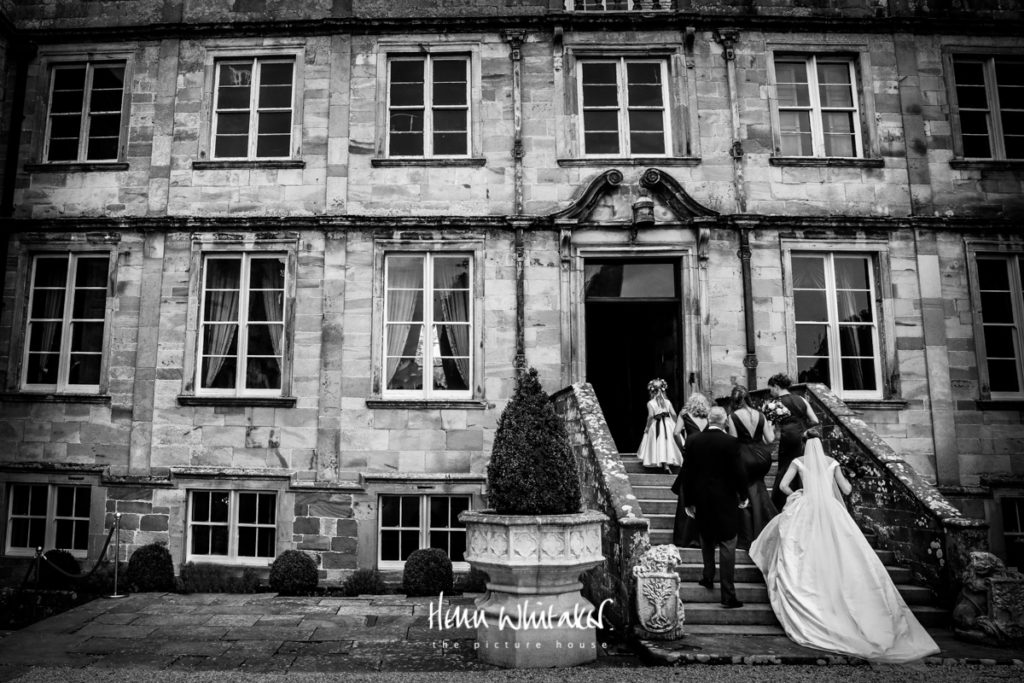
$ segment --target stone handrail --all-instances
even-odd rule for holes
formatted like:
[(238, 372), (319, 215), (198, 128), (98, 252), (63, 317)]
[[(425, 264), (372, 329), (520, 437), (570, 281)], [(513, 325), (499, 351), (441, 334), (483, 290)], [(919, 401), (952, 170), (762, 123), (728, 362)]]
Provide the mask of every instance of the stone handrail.
[(970, 561), (970, 551), (987, 549), (987, 525), (984, 521), (965, 517), (941, 495), (935, 486), (926, 481), (869, 426), (823, 383), (792, 387), (793, 393), (799, 393), (809, 401), (820, 421), (825, 450), (838, 460), (854, 489), (849, 501), (851, 511), (861, 528), (873, 531), (883, 549), (892, 550), (898, 563), (910, 568), (916, 580), (931, 588), (943, 604), (951, 605), (956, 595), (960, 578)]
[(631, 577), (632, 567), (649, 547), (649, 523), (642, 513), (592, 387), (589, 383), (578, 383), (556, 392), (551, 398), (556, 411), (565, 423), (578, 467), (584, 508), (602, 511), (610, 519), (604, 530), (602, 541), (605, 564), (590, 571), (583, 577), (588, 596), (596, 605), (608, 597), (613, 601), (604, 614), (616, 628), (627, 628), (635, 622), (635, 612), (632, 608), (635, 586)]

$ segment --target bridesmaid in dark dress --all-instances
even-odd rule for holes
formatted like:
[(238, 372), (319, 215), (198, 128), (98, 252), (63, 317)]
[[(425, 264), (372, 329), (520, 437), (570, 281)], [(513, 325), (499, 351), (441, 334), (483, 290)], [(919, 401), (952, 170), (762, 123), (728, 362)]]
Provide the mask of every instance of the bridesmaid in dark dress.
[[(779, 440), (778, 467), (772, 491), (772, 501), (778, 510), (782, 510), (786, 501), (786, 495), (781, 492), (779, 488), (782, 477), (794, 459), (802, 455), (804, 431), (810, 427), (819, 424), (819, 420), (808, 402), (804, 399), (788, 392), (793, 380), (788, 376), (780, 372), (769, 379), (768, 384), (772, 397), (781, 402), (790, 411), (790, 416), (778, 422), (776, 426)], [(791, 484), (791, 488), (795, 490), (799, 485)]]
[[(710, 409), (710, 403), (704, 395), (694, 391), (679, 414), (674, 431), (673, 436), (685, 459), (685, 440), (693, 434), (704, 431), (708, 425), (708, 413)], [(673, 543), (678, 547), (701, 547), (696, 521), (685, 513), (685, 502), (682, 493), (681, 473), (673, 485), (672, 490), (678, 497), (674, 524)]]
[(748, 494), (750, 505), (739, 511), (740, 521), (737, 548), (747, 549), (777, 512), (767, 490), (764, 480), (772, 465), (772, 449), (769, 445), (775, 438), (773, 427), (758, 410), (753, 408), (746, 387), (735, 385), (730, 397), (728, 432), (741, 442), (741, 456), (747, 477)]

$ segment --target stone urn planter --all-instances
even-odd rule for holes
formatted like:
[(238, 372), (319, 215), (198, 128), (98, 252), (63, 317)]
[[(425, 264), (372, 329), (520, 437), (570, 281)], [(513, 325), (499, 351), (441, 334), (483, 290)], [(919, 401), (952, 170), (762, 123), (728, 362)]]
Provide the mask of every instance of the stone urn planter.
[(602, 551), (602, 526), (608, 517), (597, 511), (551, 515), (505, 515), (484, 511), (466, 511), (459, 516), (466, 526), (467, 540), (466, 559), (472, 566), (488, 574), (487, 593), (477, 601), (477, 610), (484, 614), (485, 623), (478, 624), (476, 653), (480, 661), (505, 667), (530, 668), (573, 666), (594, 661), (597, 655), (596, 630), (593, 623), (598, 622), (599, 610), (581, 595), (580, 574), (604, 562)]

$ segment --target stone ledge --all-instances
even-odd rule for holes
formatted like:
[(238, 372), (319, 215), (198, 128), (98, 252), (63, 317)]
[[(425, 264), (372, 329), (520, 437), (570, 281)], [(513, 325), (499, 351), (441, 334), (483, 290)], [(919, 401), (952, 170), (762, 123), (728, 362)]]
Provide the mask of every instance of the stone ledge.
[(484, 410), (490, 406), (487, 401), (470, 399), (366, 399), (366, 408), (375, 408), (416, 409), (451, 409)]
[(174, 484), (168, 477), (161, 477), (137, 475), (118, 475), (116, 476), (104, 476), (101, 484), (109, 486), (127, 486), (149, 488), (173, 488)]
[(270, 159), (244, 160), (222, 160), (192, 161), (192, 170), (217, 170), (240, 169), (300, 169), (305, 168), (306, 162), (300, 159), (286, 159), (274, 160)]
[(205, 478), (228, 479), (292, 479), (293, 470), (274, 468), (244, 468), (222, 467), (186, 466), (170, 468), (171, 476), (175, 478)]
[(1024, 171), (1024, 160), (982, 160), (952, 159), (949, 163), (950, 167), (954, 169), (998, 170), (1015, 171)]
[(1017, 411), (1024, 411), (1024, 399), (979, 399), (974, 402), (978, 410), (994, 410)]
[(903, 399), (858, 400), (852, 399), (844, 399), (845, 404), (859, 410), (900, 410), (905, 409), (908, 405), (908, 401)]
[(556, 161), (559, 167), (613, 166), (646, 166), (650, 165), (665, 166), (697, 166), (703, 161), (701, 157), (683, 156), (685, 157), (595, 157), (561, 158)]
[(859, 158), (837, 157), (793, 157), (773, 156), (768, 158), (770, 166), (815, 167), (845, 167), (868, 168), (885, 168), (885, 160), (881, 158)]
[(486, 475), (482, 473), (432, 473), (388, 472), (365, 472), (360, 474), (360, 481), (364, 485), (371, 483), (422, 483), (427, 484), (452, 483), (485, 483)]
[(129, 162), (77, 162), (69, 163), (48, 162), (44, 163), (28, 163), (23, 166), (24, 171), (28, 173), (95, 172), (110, 172), (127, 171), (130, 167)]
[(180, 406), (216, 406), (239, 407), (282, 407), (289, 408), (294, 407), (297, 401), (296, 397), (236, 397), (180, 395), (176, 399)]
[(333, 492), (363, 492), (365, 489), (357, 482), (348, 481), (330, 482), (300, 481), (299, 482), (293, 481), (289, 486), (289, 491), (304, 492), (312, 492), (316, 491)]
[(421, 167), (425, 166), (436, 167), (481, 167), (487, 164), (486, 158), (480, 157), (458, 158), (438, 158), (415, 157), (411, 158), (371, 158), (371, 167)]
[(0, 402), (27, 402), (50, 403), (70, 403), (111, 404), (111, 396), (104, 394), (74, 394), (19, 392), (1, 392), (0, 397)]
[(103, 474), (109, 466), (96, 464), (51, 462), (27, 461), (25, 462), (14, 462), (0, 463), (0, 471), (13, 472), (31, 472), (68, 473)]

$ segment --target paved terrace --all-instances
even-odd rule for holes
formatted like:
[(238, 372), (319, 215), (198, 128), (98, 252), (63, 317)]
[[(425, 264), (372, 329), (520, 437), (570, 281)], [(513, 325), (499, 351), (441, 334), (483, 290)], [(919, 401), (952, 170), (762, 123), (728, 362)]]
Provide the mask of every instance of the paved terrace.
[[(437, 599), (398, 596), (330, 597), (280, 597), (272, 593), (247, 595), (143, 593), (120, 599), (99, 599), (0, 638), (0, 682), (26, 676), (30, 680), (61, 667), (60, 679), (80, 680), (69, 672), (131, 671), (133, 681), (142, 672), (234, 672), (238, 674), (418, 672), (478, 673), (480, 679), (496, 676), (495, 668), (477, 661), (474, 629), (431, 629), (428, 622), (431, 603), (436, 607)], [(650, 643), (640, 648), (643, 659), (616, 644), (599, 650), (598, 662), (583, 668), (595, 674), (608, 669), (637, 668), (645, 665), (756, 664), (833, 665), (832, 671), (855, 669), (864, 663), (798, 647), (772, 627), (704, 627), (683, 639), (668, 643)], [(952, 665), (960, 666), (963, 677), (976, 678), (973, 664), (1002, 678), (1024, 679), (1024, 652), (971, 646), (954, 640), (946, 631), (932, 630), (944, 653), (919, 666), (930, 670)], [(446, 598), (445, 607), (472, 607), (474, 596)]]

